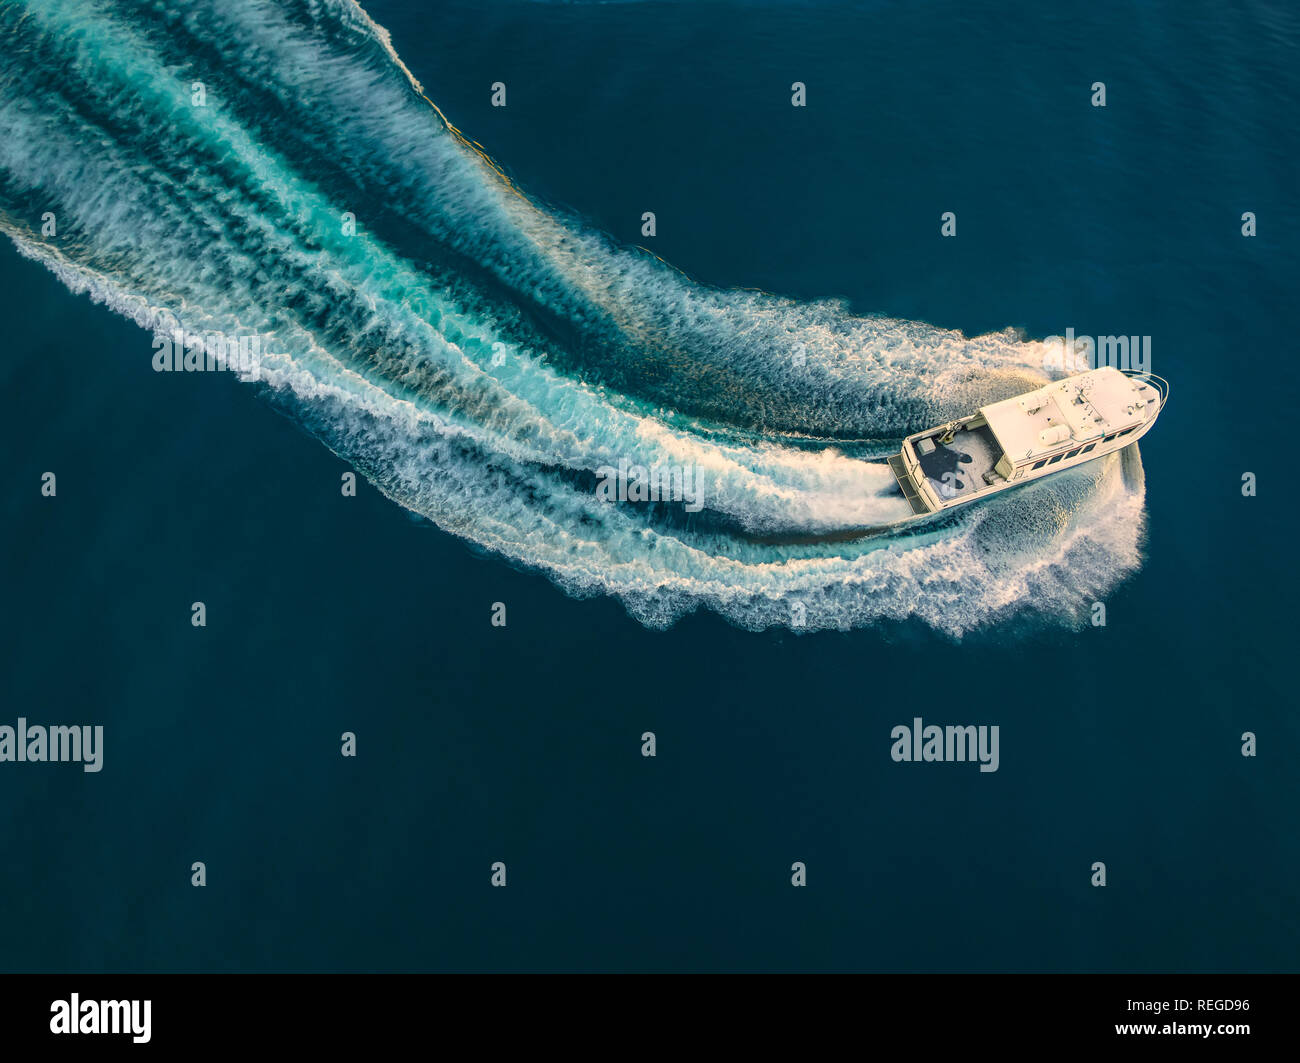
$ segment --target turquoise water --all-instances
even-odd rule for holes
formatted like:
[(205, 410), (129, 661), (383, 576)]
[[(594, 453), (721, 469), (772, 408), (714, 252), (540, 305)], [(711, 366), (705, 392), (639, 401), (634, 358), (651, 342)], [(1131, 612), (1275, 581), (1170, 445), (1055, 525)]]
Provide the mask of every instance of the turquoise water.
[[(105, 771), (0, 764), (13, 863), (0, 898), (19, 913), (0, 954), (9, 969), (1269, 969), (1294, 967), (1296, 851), (1281, 825), (1297, 794), (1283, 756), (1297, 739), (1283, 666), (1292, 568), (1276, 538), (1290, 515), (1282, 449), (1260, 438), (1260, 395), (1295, 391), (1281, 315), (1294, 286), (1295, 18), (1263, 7), (1250, 20), (1165, 6), (1026, 16), (944, 5), (462, 5), (238, 3), (167, 6), (41, 2), (0, 8), (0, 224), (20, 254), (6, 252), (8, 440), (22, 473), (8, 496), (11, 714), (104, 723)], [(1045, 336), (1147, 334), (1174, 401), (1141, 447), (916, 530), (850, 543), (770, 546), (904, 515), (882, 461), (899, 436), (1041, 382)], [(622, 457), (703, 469), (708, 503), (701, 514), (599, 503), (590, 478)], [(917, 710), (938, 722), (1000, 725), (1000, 769), (891, 763), (889, 731)], [(153, 372), (152, 331), (258, 335), (261, 377)], [(356, 762), (337, 756), (341, 731), (358, 732)], [(510, 866), (506, 891), (487, 886), (494, 859)], [(789, 888), (792, 861), (808, 863), (809, 889)], [(189, 887), (191, 861), (208, 862), (209, 886)], [(1260, 734), (1260, 757), (1239, 756), (1244, 730)], [(356, 499), (339, 494), (345, 470), (362, 473)], [(942, 211), (957, 213), (958, 237), (938, 236)], [(1094, 860), (1108, 866), (1106, 890), (1088, 886)], [(59, 472), (55, 500), (36, 487), (47, 469)], [(1241, 497), (1242, 471), (1258, 474), (1259, 497)], [(659, 756), (639, 756), (643, 731), (656, 731)], [(789, 106), (794, 80), (808, 84), (808, 107)], [(208, 627), (189, 625), (194, 600), (208, 604)], [(1107, 82), (1107, 108), (1089, 106), (1095, 80)]]

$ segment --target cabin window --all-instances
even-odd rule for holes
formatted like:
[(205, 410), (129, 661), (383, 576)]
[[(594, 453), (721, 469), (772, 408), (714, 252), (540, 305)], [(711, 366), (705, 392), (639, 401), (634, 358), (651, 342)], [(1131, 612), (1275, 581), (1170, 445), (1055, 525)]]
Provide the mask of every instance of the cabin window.
[(1035, 463), (1032, 467), (1033, 470), (1037, 470), (1041, 468), (1047, 464), (1047, 459), (1043, 459)]
[(1058, 455), (1051, 458), (1048, 462), (1049, 465), (1054, 464), (1062, 460), (1063, 455)]
[(1087, 445), (1082, 449), (1082, 453), (1087, 453), (1093, 450), (1097, 444), (1095, 442)]
[(1136, 426), (1133, 426), (1122, 431), (1118, 433), (1119, 436), (1123, 436), (1128, 434), (1135, 430)]
[(1115, 434), (1111, 434), (1104, 437), (1103, 442), (1107, 442), (1111, 441), (1115, 438)]
[(1065, 457), (1067, 460), (1076, 456), (1080, 453), (1080, 449), (1076, 447), (1076, 449), (1066, 454)]

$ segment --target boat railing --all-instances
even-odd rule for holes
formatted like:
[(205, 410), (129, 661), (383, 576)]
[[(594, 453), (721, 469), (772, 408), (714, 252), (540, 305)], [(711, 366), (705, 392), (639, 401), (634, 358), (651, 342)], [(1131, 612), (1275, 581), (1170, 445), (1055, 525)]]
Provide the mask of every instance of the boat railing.
[(1125, 375), (1134, 380), (1149, 384), (1156, 389), (1160, 397), (1160, 408), (1164, 407), (1170, 390), (1168, 382), (1163, 378), (1149, 372), (1135, 371), (1125, 371)]
[[(919, 487), (925, 482), (926, 477), (918, 458), (914, 456), (909, 457), (909, 450), (908, 446), (903, 446), (900, 451), (905, 469)], [(914, 443), (911, 449), (914, 455), (915, 451)]]

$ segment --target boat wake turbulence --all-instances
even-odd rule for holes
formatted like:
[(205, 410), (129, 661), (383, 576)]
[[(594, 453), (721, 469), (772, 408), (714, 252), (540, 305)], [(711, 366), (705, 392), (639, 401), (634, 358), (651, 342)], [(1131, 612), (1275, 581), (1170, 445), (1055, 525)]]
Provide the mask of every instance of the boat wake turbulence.
[(837, 302), (802, 303), (756, 292), (713, 290), (528, 198), (433, 107), (384, 32), (351, 0), (208, 0), (162, 5), (96, 0), (16, 0), (0, 8), (0, 226), (21, 253), (143, 328), (141, 372), (151, 371), (152, 336), (256, 337), (259, 354), (250, 389), (285, 409), (392, 501), (507, 561), (540, 570), (573, 596), (613, 595), (643, 624), (660, 628), (703, 606), (744, 628), (842, 629), (916, 620), (954, 638), (1017, 613), (1075, 627), (1095, 602), (1140, 565), (1144, 483), (1136, 446), (930, 520), (915, 521), (887, 460), (908, 435), (1049, 384), (1044, 346), (1010, 332), (973, 337), (911, 321), (855, 316)]

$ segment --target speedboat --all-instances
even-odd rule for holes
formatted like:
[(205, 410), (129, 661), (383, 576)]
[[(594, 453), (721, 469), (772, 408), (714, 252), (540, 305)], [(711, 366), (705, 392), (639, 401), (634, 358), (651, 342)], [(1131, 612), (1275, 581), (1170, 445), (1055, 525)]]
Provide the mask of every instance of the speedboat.
[(1168, 396), (1168, 382), (1149, 373), (1126, 372), (1105, 365), (1051, 383), (1025, 394), (986, 405), (970, 416), (906, 437), (899, 453), (888, 458), (890, 466), (915, 516), (947, 510), (1099, 458), (1135, 442), (1152, 427)]

